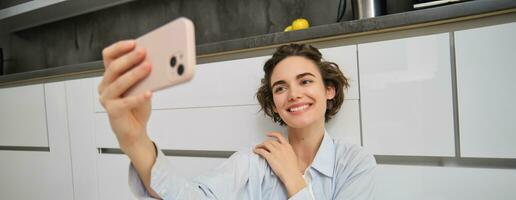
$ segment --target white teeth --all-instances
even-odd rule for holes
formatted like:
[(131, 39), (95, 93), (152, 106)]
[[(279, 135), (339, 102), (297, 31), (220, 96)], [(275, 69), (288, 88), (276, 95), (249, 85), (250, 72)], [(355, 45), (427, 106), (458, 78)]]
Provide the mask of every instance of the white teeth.
[(307, 105), (306, 103), (305, 105), (297, 107), (291, 108), (290, 107), (289, 112), (295, 112), (303, 110), (309, 107), (308, 103)]

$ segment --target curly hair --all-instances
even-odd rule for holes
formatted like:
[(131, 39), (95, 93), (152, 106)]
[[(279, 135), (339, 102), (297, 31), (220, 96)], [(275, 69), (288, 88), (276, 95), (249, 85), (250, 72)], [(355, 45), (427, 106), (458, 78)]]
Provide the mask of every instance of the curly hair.
[(333, 99), (327, 100), (327, 107), (325, 113), (325, 122), (331, 119), (339, 110), (344, 100), (344, 90), (349, 87), (348, 79), (343, 74), (336, 63), (323, 60), (322, 55), (318, 49), (310, 45), (302, 44), (289, 44), (278, 47), (272, 57), (264, 64), (263, 69), (265, 73), (261, 81), (261, 85), (257, 91), (256, 96), (262, 109), (266, 115), (272, 118), (274, 122), (278, 123), (282, 126), (286, 125), (277, 112), (274, 112), (275, 105), (273, 99), (272, 87), (270, 82), (271, 80), (272, 73), (277, 64), (289, 56), (301, 56), (310, 60), (317, 66), (322, 77), (325, 88), (330, 87), (330, 86), (335, 88), (335, 96)]

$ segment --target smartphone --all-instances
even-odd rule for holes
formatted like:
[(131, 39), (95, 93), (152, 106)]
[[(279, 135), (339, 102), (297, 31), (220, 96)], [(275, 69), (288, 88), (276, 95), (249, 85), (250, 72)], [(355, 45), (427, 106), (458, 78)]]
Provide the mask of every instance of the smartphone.
[(124, 96), (138, 95), (148, 90), (155, 91), (163, 89), (182, 83), (184, 83), (192, 79), (195, 71), (196, 60), (195, 41), (195, 34), (193, 22), (186, 18), (180, 17), (136, 39), (136, 48), (142, 48), (146, 49), (146, 60), (151, 64), (152, 68), (150, 74), (125, 92)]

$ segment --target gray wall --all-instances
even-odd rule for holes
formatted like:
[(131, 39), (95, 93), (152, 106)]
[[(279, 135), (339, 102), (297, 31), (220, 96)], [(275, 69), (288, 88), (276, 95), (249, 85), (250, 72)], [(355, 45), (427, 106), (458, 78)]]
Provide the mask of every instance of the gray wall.
[[(92, 61), (101, 59), (101, 50), (109, 44), (122, 39), (134, 38), (180, 16), (185, 16), (193, 20), (196, 27), (196, 36), (197, 44), (202, 44), (264, 34), (276, 32), (280, 32), (295, 19), (301, 17), (308, 19), (312, 26), (334, 23), (337, 21), (337, 13), (339, 0), (242, 0), (149, 0), (145, 1), (140, 0), (79, 16), (10, 34), (10, 46), (9, 50), (10, 60), (15, 60), (6, 69), (6, 73), (14, 73), (34, 70)], [(347, 6), (347, 12), (343, 20), (352, 20), (351, 6)]]

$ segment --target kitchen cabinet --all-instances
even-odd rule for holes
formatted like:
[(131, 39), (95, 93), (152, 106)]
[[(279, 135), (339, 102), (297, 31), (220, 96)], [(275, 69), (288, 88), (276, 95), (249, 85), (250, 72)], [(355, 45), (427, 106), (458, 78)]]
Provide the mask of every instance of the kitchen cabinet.
[(459, 167), (421, 166), (399, 165), (378, 165), (376, 172), (376, 191), (375, 195), (377, 200), (389, 200), (393, 199), (400, 200), (433, 200), (437, 199), (442, 200), (450, 200), (463, 199), (474, 200), (497, 199), (516, 199), (516, 192), (514, 192), (514, 180), (516, 180), (516, 169), (481, 168)]
[(451, 67), (449, 37), (448, 33), (438, 34), (360, 44), (358, 46), (359, 69), (363, 143), (366, 148), (374, 154), (381, 155), (437, 156), (451, 157), (455, 156), (451, 74)]
[(354, 144), (361, 145), (361, 140), (360, 117), (360, 106), (358, 100), (345, 100), (340, 110), (331, 120), (327, 122), (326, 127), (327, 132), (335, 139), (339, 140), (344, 143), (350, 143)]
[[(73, 189), (70, 148), (67, 120), (65, 90), (63, 82), (45, 84), (29, 86), (22, 88), (14, 88), (11, 90), (2, 89), (2, 106), (6, 106), (4, 97), (8, 94), (12, 98), (16, 97), (19, 103), (10, 106), (27, 109), (27, 112), (8, 113), (2, 111), (2, 116), (19, 117), (20, 120), (15, 122), (18, 126), (29, 127), (37, 132), (48, 134), (48, 151), (35, 151), (28, 149), (23, 151), (11, 150), (0, 150), (0, 175), (1, 179), (0, 195), (0, 199), (56, 199), (60, 200), (73, 199)], [(38, 127), (39, 123), (32, 121), (35, 114), (37, 116), (40, 111), (45, 117), (43, 122), (48, 125)], [(28, 102), (37, 103), (35, 107), (27, 106)], [(29, 135), (25, 137), (37, 137), (37, 135)], [(42, 112), (41, 105), (44, 105)]]
[(349, 45), (347, 46), (343, 46), (320, 49), (320, 50), (323, 55), (323, 59), (328, 61), (335, 62), (339, 67), (346, 77), (350, 86), (346, 92), (345, 90), (345, 100), (340, 110), (327, 124), (326, 128), (329, 134), (335, 139), (337, 139), (345, 143), (351, 143), (361, 145), (360, 114), (358, 84), (357, 53), (357, 45)]
[(43, 84), (36, 84), (38, 85), (33, 85), (0, 89), (0, 142), (0, 146), (19, 147), (49, 147), (47, 123), (47, 111), (45, 107), (45, 89)]
[(74, 189), (74, 200), (83, 200), (98, 199), (98, 194), (97, 182), (98, 170), (96, 166), (98, 152), (95, 143), (94, 105), (93, 101), (98, 101), (93, 99), (93, 81), (90, 77), (86, 79), (82, 79), (70, 80), (65, 82), (67, 98), (68, 125), (70, 132), (70, 141), (73, 173), (74, 181), (73, 185)]
[(356, 45), (350, 45), (348, 46), (344, 46), (328, 48), (320, 49), (320, 50), (323, 55), (323, 59), (337, 64), (343, 73), (348, 79), (350, 86), (345, 93), (345, 99), (359, 99), (358, 84), (358, 80), (357, 57), (357, 49)]
[(457, 84), (461, 156), (466, 157), (501, 158), (516, 158), (516, 109), (516, 80), (514, 76), (516, 72), (516, 41), (514, 37), (516, 33), (516, 22), (511, 23), (459, 31), (455, 31), (455, 48), (457, 75)]

